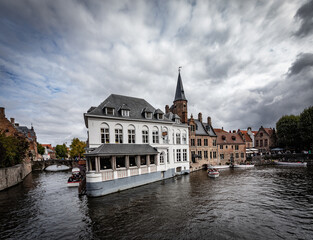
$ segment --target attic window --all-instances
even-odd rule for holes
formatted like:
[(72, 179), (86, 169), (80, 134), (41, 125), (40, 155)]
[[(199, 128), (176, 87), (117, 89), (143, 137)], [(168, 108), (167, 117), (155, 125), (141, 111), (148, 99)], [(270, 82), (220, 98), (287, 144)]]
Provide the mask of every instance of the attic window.
[(146, 119), (152, 119), (152, 113), (150, 112), (146, 112), (145, 115)]
[(180, 119), (178, 118), (176, 118), (175, 121), (175, 123), (179, 124), (180, 123)]
[(111, 108), (107, 107), (106, 109), (105, 107), (105, 111), (106, 115), (114, 115), (114, 108)]
[(162, 120), (164, 118), (163, 114), (157, 114), (159, 120)]
[(222, 139), (222, 140), (226, 140), (226, 138), (223, 134)]
[(121, 112), (122, 116), (127, 117), (129, 117), (130, 111), (128, 110), (121, 110)]
[(232, 140), (235, 141), (236, 139), (236, 137), (234, 136), (232, 136)]

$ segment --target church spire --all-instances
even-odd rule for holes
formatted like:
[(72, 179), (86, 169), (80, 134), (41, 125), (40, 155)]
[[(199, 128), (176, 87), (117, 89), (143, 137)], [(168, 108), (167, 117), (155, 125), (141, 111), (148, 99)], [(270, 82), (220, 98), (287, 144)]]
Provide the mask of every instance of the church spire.
[(179, 71), (178, 76), (176, 91), (175, 96), (174, 102), (179, 100), (183, 100), (187, 101), (186, 97), (185, 97), (182, 81), (180, 73), (180, 69), (183, 67), (179, 67), (178, 70)]

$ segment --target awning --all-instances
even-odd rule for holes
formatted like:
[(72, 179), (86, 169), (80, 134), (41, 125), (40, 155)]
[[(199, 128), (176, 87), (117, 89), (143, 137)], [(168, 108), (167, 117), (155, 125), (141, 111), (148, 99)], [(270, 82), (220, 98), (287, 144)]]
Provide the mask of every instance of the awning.
[(154, 155), (158, 154), (158, 151), (153, 147), (148, 144), (102, 144), (97, 148), (89, 153), (85, 153), (86, 156), (110, 156), (133, 155)]

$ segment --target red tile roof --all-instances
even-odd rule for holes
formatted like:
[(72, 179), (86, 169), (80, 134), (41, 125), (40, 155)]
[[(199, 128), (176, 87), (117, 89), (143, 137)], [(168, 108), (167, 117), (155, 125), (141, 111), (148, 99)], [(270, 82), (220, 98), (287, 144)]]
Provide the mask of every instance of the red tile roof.
[(214, 129), (215, 132), (217, 136), (217, 144), (221, 145), (226, 144), (245, 144), (241, 136), (237, 133), (230, 133), (225, 131), (221, 129)]

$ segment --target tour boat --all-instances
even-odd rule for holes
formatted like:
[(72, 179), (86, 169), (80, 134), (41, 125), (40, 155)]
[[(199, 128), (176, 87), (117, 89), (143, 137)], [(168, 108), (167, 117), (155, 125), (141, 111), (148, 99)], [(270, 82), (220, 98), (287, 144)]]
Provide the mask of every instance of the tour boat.
[(298, 166), (305, 167), (307, 166), (307, 162), (282, 162), (276, 161), (278, 162), (274, 162), (278, 165), (285, 166), (292, 166), (290, 167)]
[(235, 168), (252, 168), (256, 165), (250, 164), (236, 164), (231, 167)]
[(82, 180), (82, 176), (80, 172), (80, 169), (78, 168), (73, 168), (72, 171), (72, 175), (69, 177), (67, 185), (69, 187), (78, 187)]
[(51, 165), (45, 168), (46, 171), (65, 171), (70, 169), (71, 168), (65, 165), (58, 165), (54, 164), (56, 165)]
[(219, 177), (219, 171), (217, 169), (213, 168), (209, 168), (208, 171), (208, 176), (214, 178)]

